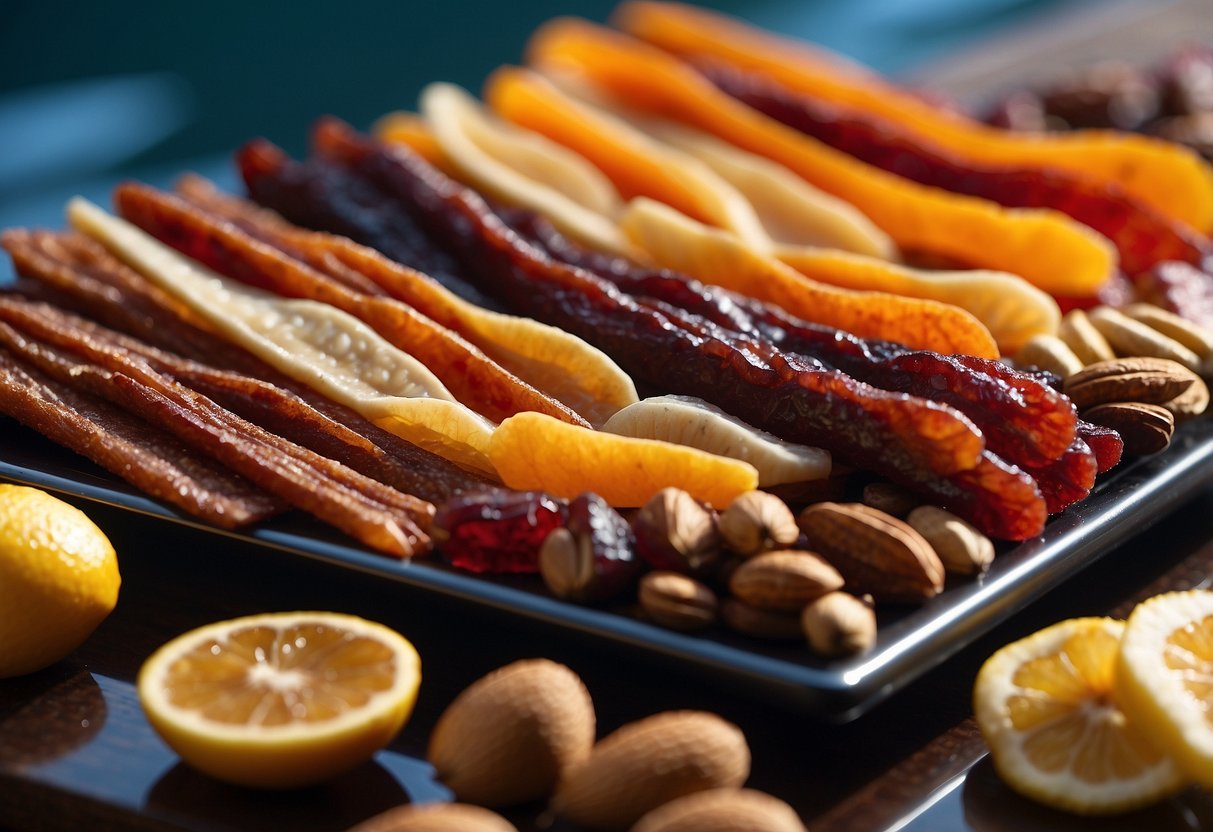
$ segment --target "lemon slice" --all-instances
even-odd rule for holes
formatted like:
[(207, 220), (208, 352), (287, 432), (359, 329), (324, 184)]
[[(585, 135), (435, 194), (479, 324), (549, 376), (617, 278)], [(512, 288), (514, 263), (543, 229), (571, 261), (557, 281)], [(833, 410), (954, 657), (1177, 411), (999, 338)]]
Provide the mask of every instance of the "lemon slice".
[(1213, 787), (1213, 592), (1196, 590), (1159, 595), (1140, 604), (1130, 616), (1119, 654), (1117, 668), (1117, 692), (1134, 721), (1165, 747), (1190, 777), (1206, 788)]
[(410, 715), (420, 682), (420, 662), (416, 650), (406, 639), (387, 627), (352, 616), (325, 612), (291, 612), (255, 615), (216, 623), (187, 632), (159, 648), (143, 665), (137, 679), (138, 696), (150, 723), (167, 744), (190, 765), (216, 778), (241, 785), (269, 788), (288, 788), (317, 783), (358, 765), (393, 739)]
[(166, 246), (129, 223), (78, 197), (69, 202), (68, 217), (73, 226), (97, 240), (119, 258), (182, 302), (230, 340), (292, 378), (353, 409), (381, 427), (458, 464), (493, 474), (485, 453), (493, 424), (457, 401), (426, 366), (393, 345), (360, 320), (329, 305), (307, 300), (287, 300), (225, 278)]
[(626, 437), (569, 424), (536, 412), (523, 412), (505, 419), (496, 429), (488, 452), (504, 484), (517, 490), (540, 490), (569, 499), (585, 492), (594, 492), (615, 507), (636, 507), (643, 504), (664, 487), (679, 487), (701, 501), (723, 507), (738, 495), (757, 488), (758, 471), (748, 463), (669, 442)]
[(41, 490), (12, 484), (0, 484), (0, 679), (31, 673), (61, 660), (85, 641), (116, 606), (121, 581), (115, 551), (105, 534), (79, 509)]
[(1147, 729), (1126, 717), (1113, 693), (1114, 677), (1124, 622), (1103, 618), (1082, 618), (1063, 621), (998, 650), (980, 669), (973, 692), (976, 720), (989, 746), (999, 775), (1014, 789), (1047, 805), (1083, 814), (1112, 814), (1147, 805), (1179, 790), (1186, 781), (1172, 758), (1153, 743)]
[(624, 256), (633, 250), (611, 219), (622, 209), (623, 200), (607, 178), (579, 154), (539, 134), (515, 126), (490, 115), (467, 92), (451, 84), (435, 83), (424, 88), (419, 107), (433, 136), (449, 163), (475, 187), (498, 199), (534, 210), (550, 219), (562, 231), (592, 247)]
[(620, 410), (603, 425), (603, 431), (636, 438), (667, 441), (746, 462), (758, 469), (758, 487), (764, 487), (827, 478), (831, 470), (831, 456), (827, 450), (788, 442), (744, 423), (705, 401), (691, 397), (667, 395), (647, 398)]

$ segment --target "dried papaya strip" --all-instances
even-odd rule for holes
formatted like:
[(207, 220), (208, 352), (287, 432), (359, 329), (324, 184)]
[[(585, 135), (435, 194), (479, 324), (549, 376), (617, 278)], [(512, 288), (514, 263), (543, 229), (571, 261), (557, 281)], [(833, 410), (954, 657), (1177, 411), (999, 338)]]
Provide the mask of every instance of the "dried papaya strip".
[(300, 297), (327, 303), (366, 322), (391, 343), (417, 358), (444, 383), (457, 399), (495, 422), (524, 410), (535, 410), (575, 424), (589, 424), (574, 412), (514, 376), (455, 333), (442, 327), (406, 304), (390, 298), (368, 296), (352, 290), (273, 247), (262, 244), (232, 224), (211, 217), (177, 197), (136, 183), (126, 183), (114, 190), (114, 202), (121, 215), (155, 237), (222, 274), (287, 297)]
[(311, 232), (272, 217), (248, 201), (220, 194), (212, 185), (196, 178), (181, 181), (177, 187), (184, 199), (205, 211), (236, 224), (252, 236), (283, 249), (323, 273), (344, 281), (365, 280), (373, 291), (401, 300), (438, 324), (462, 336), (510, 372), (576, 412), (596, 426), (638, 399), (633, 381), (602, 352), (562, 330), (525, 318), (486, 310), (465, 301), (429, 277), (395, 263), (375, 251), (359, 245), (346, 238)]
[(759, 112), (872, 165), (928, 186), (986, 199), (1008, 207), (1023, 208), (1044, 207), (1055, 208), (1099, 232), (1116, 244), (1122, 270), (1133, 277), (1163, 260), (1178, 260), (1197, 264), (1213, 251), (1213, 244), (1186, 225), (1165, 216), (1147, 204), (1125, 194), (1118, 185), (1087, 180), (1056, 169), (1001, 166), (964, 161), (921, 140), (899, 132), (894, 125), (819, 102), (810, 96), (785, 90), (766, 78), (712, 65), (697, 67), (721, 89)]
[(1068, 134), (1026, 135), (989, 127), (959, 114), (938, 108), (874, 74), (844, 65), (838, 57), (802, 43), (754, 28), (739, 20), (681, 4), (629, 0), (617, 9), (613, 22), (638, 38), (683, 57), (700, 56), (723, 60), (743, 70), (761, 72), (788, 88), (891, 121), (921, 140), (976, 163), (1054, 168), (1101, 183), (1112, 182), (1164, 215), (1206, 234), (1213, 230), (1213, 171), (1194, 154), (1176, 145), (1131, 134), (1109, 131), (1081, 131)]
[[(1075, 295), (1090, 294), (1116, 271), (1115, 251), (1106, 238), (1052, 209), (1006, 209), (988, 201), (926, 187), (865, 164), (753, 110), (728, 96), (688, 65), (648, 44), (582, 21), (564, 19), (541, 26), (530, 42), (527, 59), (543, 71), (571, 72), (635, 109), (680, 121), (784, 165), (814, 185), (853, 204), (891, 236), (903, 250), (930, 253), (973, 266), (1013, 272), (1051, 293)], [(524, 115), (510, 118), (521, 123)]]
[(100, 345), (79, 333), (59, 330), (37, 317), (37, 311), (0, 299), (0, 344), (46, 373), (106, 399), (163, 428), (191, 447), (210, 455), (258, 485), (380, 551), (399, 557), (410, 557), (428, 550), (431, 542), (417, 522), (428, 524), (435, 510), (432, 505), (389, 488), (267, 432), (231, 414), (204, 397), (153, 371), (146, 363)]
[(197, 453), (158, 427), (136, 418), (100, 398), (83, 393), (24, 364), (5, 349), (0, 349), (0, 411), (46, 436), (49, 440), (79, 453), (140, 490), (214, 526), (232, 529), (262, 521), (285, 510), (286, 504), (214, 462), (209, 456)]

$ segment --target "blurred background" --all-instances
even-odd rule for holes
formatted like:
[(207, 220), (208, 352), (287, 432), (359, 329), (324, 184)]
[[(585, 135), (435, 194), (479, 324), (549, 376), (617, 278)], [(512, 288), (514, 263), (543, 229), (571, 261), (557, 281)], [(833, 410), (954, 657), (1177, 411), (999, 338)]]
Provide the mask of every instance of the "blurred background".
[[(233, 185), (227, 154), (249, 138), (263, 135), (296, 153), (303, 151), (308, 127), (317, 114), (332, 113), (364, 128), (388, 110), (413, 108), (419, 91), (430, 80), (454, 81), (474, 91), (494, 66), (519, 61), (528, 35), (542, 20), (565, 13), (606, 20), (614, 0), (383, 2), (344, 0), (340, 3), (128, 0), (105, 3), (4, 0), (0, 37), (0, 225), (59, 225), (63, 200), (75, 192), (101, 201), (115, 181), (131, 176), (165, 185), (186, 167)], [(914, 79), (949, 56), (968, 53), (975, 78), (984, 70), (983, 86), (997, 79), (997, 68), (981, 67), (982, 44), (1020, 32), (1037, 39), (1056, 20), (1078, 21), (1113, 7), (1158, 7), (1166, 2), (1078, 0), (711, 0), (707, 5), (826, 46), (896, 77)], [(1207, 11), (1213, 17), (1213, 0), (1180, 0)]]

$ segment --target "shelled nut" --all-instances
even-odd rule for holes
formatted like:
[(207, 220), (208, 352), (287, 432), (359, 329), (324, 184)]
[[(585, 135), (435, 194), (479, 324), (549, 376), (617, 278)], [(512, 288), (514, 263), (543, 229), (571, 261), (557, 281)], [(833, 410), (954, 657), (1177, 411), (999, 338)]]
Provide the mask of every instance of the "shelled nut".
[(1120, 310), (1127, 316), (1173, 339), (1192, 351), (1203, 361), (1208, 361), (1213, 355), (1213, 332), (1170, 312), (1152, 304), (1134, 303)]
[(744, 556), (750, 556), (766, 551), (787, 547), (796, 542), (799, 532), (794, 514), (780, 498), (762, 491), (751, 491), (738, 496), (726, 508), (719, 518), (719, 531), (725, 543), (735, 552)]
[(706, 628), (716, 621), (719, 604), (716, 596), (708, 587), (688, 576), (672, 571), (657, 571), (646, 574), (640, 581), (638, 595), (640, 606), (645, 615), (660, 626), (681, 631), (691, 631)]
[(721, 620), (730, 629), (740, 634), (756, 638), (775, 640), (800, 640), (804, 637), (799, 613), (778, 612), (759, 608), (734, 598), (727, 598), (722, 601), (720, 611)]
[(1193, 385), (1195, 376), (1188, 368), (1169, 360), (1150, 357), (1130, 357), (1094, 363), (1066, 380), (1063, 389), (1080, 411), (1102, 404), (1117, 402), (1141, 402), (1149, 404), (1159, 404), (1174, 399)]
[(1015, 363), (1021, 366), (1028, 367), (1034, 366), (1052, 373), (1063, 379), (1081, 370), (1084, 364), (1067, 343), (1057, 336), (1041, 333), (1030, 338), (1015, 355)]
[(733, 573), (729, 581), (730, 590), (734, 596), (752, 606), (767, 610), (783, 612), (797, 612), (814, 599), (843, 586), (843, 578), (835, 568), (817, 555), (802, 551), (773, 551), (758, 555), (742, 563)]
[(1084, 420), (1118, 431), (1124, 443), (1124, 453), (1128, 456), (1141, 456), (1159, 452), (1169, 445), (1175, 426), (1174, 416), (1162, 406), (1137, 402), (1117, 402), (1099, 405), (1082, 412)]
[(1086, 365), (1115, 358), (1115, 353), (1105, 337), (1096, 329), (1083, 311), (1075, 309), (1064, 316), (1058, 328), (1058, 335), (1070, 348), (1079, 359)]
[(906, 518), (908, 524), (922, 535), (937, 553), (947, 572), (962, 575), (982, 574), (990, 565), (996, 555), (993, 542), (972, 525), (951, 513), (935, 506), (924, 505), (913, 510)]
[(1129, 317), (1110, 307), (1100, 307), (1091, 311), (1088, 316), (1091, 323), (1099, 331), (1118, 354), (1124, 356), (1143, 356), (1172, 360), (1194, 371), (1199, 370), (1202, 362), (1197, 354), (1179, 342), (1142, 322)]
[(875, 642), (877, 626), (873, 605), (870, 598), (862, 599), (845, 592), (836, 591), (823, 595), (806, 606), (801, 615), (801, 621), (806, 639), (811, 649), (817, 654), (831, 658), (855, 654), (870, 649)]
[(720, 560), (721, 554), (721, 539), (713, 513), (698, 502), (687, 492), (677, 488), (667, 487), (658, 492), (644, 504), (632, 519), (631, 523), (636, 540), (638, 554), (653, 568), (688, 573), (700, 573)]

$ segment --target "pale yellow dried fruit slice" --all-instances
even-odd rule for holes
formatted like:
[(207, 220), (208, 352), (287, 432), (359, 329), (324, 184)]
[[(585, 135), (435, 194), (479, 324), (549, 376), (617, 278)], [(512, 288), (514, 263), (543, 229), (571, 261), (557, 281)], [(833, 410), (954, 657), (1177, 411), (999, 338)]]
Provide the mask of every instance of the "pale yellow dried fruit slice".
[(486, 83), (485, 99), (495, 112), (514, 123), (548, 137), (584, 157), (607, 177), (626, 201), (643, 196), (671, 204), (683, 212), (713, 226), (729, 230), (748, 243), (764, 251), (772, 243), (756, 213), (743, 196), (702, 162), (657, 140), (615, 115), (567, 92), (550, 79), (532, 70), (509, 67), (497, 70)]
[(1001, 777), (1018, 792), (1054, 807), (1085, 814), (1112, 814), (1147, 805), (1176, 792), (1186, 781), (1171, 757), (1155, 743), (1149, 726), (1138, 722), (1121, 708), (1113, 689), (1124, 622), (1099, 617), (1066, 620), (999, 649), (981, 668), (973, 690), (976, 720), (991, 750), (994, 764)]
[(644, 199), (633, 200), (623, 218), (620, 227), (660, 265), (702, 280), (776, 305), (805, 320), (841, 329), (862, 337), (892, 341), (945, 354), (962, 354), (996, 359), (1000, 352), (988, 329), (970, 313), (954, 305), (882, 292), (847, 290), (813, 280), (784, 263), (754, 251), (728, 232), (705, 226), (663, 204)]
[(136, 227), (77, 196), (68, 205), (68, 217), (73, 227), (98, 241), (120, 259), (181, 301), (227, 338), (290, 377), (351, 408), (383, 428), (463, 466), (494, 473), (486, 455), (493, 424), (455, 400), (433, 373), (411, 356), (386, 341), (362, 321), (326, 304), (304, 300), (286, 300), (227, 279), (168, 247)]
[(1163, 746), (1190, 778), (1206, 788), (1213, 787), (1213, 614), (1213, 593), (1204, 589), (1158, 595), (1138, 605), (1130, 616), (1120, 647), (1116, 671), (1116, 690), (1123, 707), (1137, 725)]
[(757, 488), (758, 471), (748, 463), (667, 442), (621, 436), (570, 424), (536, 412), (523, 412), (504, 420), (493, 434), (488, 453), (504, 484), (519, 490), (542, 490), (568, 499), (588, 491), (596, 493), (614, 507), (639, 507), (664, 487), (679, 487), (700, 501), (723, 507), (738, 495)]
[(591, 247), (618, 254), (628, 255), (632, 248), (616, 227), (613, 219), (622, 209), (624, 202), (609, 180), (599, 170), (575, 152), (539, 134), (516, 127), (486, 112), (467, 92), (452, 84), (437, 83), (427, 86), (420, 97), (420, 110), (435, 140), (448, 162), (472, 185), (499, 200), (532, 209), (550, 219), (561, 231)]
[(758, 485), (762, 487), (827, 478), (831, 470), (831, 454), (824, 449), (787, 442), (744, 423), (701, 399), (670, 395), (647, 398), (620, 410), (605, 423), (602, 429), (606, 432), (638, 438), (659, 440), (687, 446), (749, 463), (758, 470)]
[(647, 121), (644, 128), (660, 139), (700, 160), (741, 193), (756, 212), (766, 232), (778, 246), (808, 246), (842, 250), (887, 260), (898, 260), (899, 254), (891, 238), (852, 205), (812, 186), (785, 167), (764, 157), (743, 150), (702, 132), (667, 122)]

